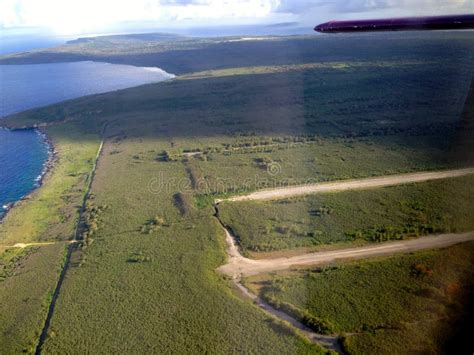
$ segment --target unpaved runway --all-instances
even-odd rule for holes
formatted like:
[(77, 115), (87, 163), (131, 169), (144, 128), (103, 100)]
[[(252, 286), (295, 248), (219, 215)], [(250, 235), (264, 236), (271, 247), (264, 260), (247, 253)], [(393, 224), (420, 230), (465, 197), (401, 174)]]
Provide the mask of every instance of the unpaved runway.
[(474, 168), (461, 169), (445, 171), (413, 173), (355, 180), (324, 183), (259, 191), (251, 194), (215, 201), (216, 217), (222, 226), (226, 234), (228, 263), (218, 268), (220, 273), (230, 276), (237, 287), (241, 290), (243, 295), (247, 297), (265, 312), (280, 319), (284, 320), (299, 330), (310, 340), (342, 355), (342, 350), (336, 335), (326, 336), (316, 333), (307, 327), (298, 320), (283, 312), (274, 308), (244, 287), (241, 282), (241, 278), (258, 274), (284, 270), (299, 266), (306, 266), (330, 263), (336, 261), (357, 259), (411, 252), (429, 249), (445, 248), (460, 243), (474, 240), (474, 232), (459, 234), (447, 234), (394, 242), (390, 242), (359, 247), (320, 252), (305, 254), (292, 257), (258, 260), (249, 259), (242, 256), (235, 242), (236, 238), (231, 233), (229, 229), (219, 219), (218, 203), (225, 201), (272, 200), (317, 193), (374, 188), (458, 177), (474, 174)]
[(217, 200), (216, 203), (227, 201), (233, 201), (266, 200), (281, 199), (311, 194), (326, 192), (330, 192), (376, 188), (428, 181), (459, 177), (474, 174), (474, 168), (461, 169), (431, 172), (424, 172), (403, 174), (344, 181), (328, 182), (313, 184), (280, 188), (263, 190), (246, 195), (238, 196), (222, 200)]
[[(314, 265), (332, 262), (337, 260), (362, 258), (435, 248), (441, 248), (467, 241), (474, 240), (474, 232), (459, 234), (448, 234), (395, 242), (391, 242), (358, 248), (353, 248), (306, 254), (296, 256), (288, 258), (282, 258), (259, 260), (254, 260), (243, 257), (240, 253), (235, 243), (235, 238), (230, 234), (229, 229), (225, 228), (229, 259), (227, 264), (222, 266), (218, 270), (223, 273), (238, 278), (273, 271), (284, 270), (294, 266)], [(257, 191), (248, 195), (238, 196), (223, 200), (216, 200), (216, 205), (224, 201), (234, 202), (236, 201), (267, 200), (280, 199), (316, 193), (331, 192), (376, 188), (466, 176), (474, 174), (474, 168), (461, 169), (431, 172), (424, 172), (394, 175), (362, 179), (332, 182)]]
[(447, 234), (393, 242), (387, 242), (369, 246), (336, 250), (312, 253), (286, 258), (282, 258), (258, 260), (247, 259), (239, 253), (235, 254), (235, 245), (232, 237), (226, 229), (227, 237), (227, 241), (232, 240), (232, 248), (229, 243), (229, 262), (225, 265), (221, 266), (218, 271), (237, 279), (242, 277), (255, 275), (268, 272), (285, 270), (295, 266), (304, 266), (324, 264), (342, 260), (359, 259), (378, 256), (391, 255), (397, 253), (405, 253), (423, 250), (443, 248), (467, 241), (474, 241), (474, 232), (458, 234)]

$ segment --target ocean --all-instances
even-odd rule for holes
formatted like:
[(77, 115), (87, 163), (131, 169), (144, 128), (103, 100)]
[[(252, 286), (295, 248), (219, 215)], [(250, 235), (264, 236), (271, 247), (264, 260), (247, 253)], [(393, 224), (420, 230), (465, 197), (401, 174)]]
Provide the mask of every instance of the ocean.
[(43, 168), (43, 166), (48, 157), (48, 147), (43, 137), (34, 130), (8, 131), (0, 128), (0, 214), (2, 214), (3, 206), (18, 200), (33, 189), (38, 184)]
[(0, 117), (29, 109), (88, 95), (112, 91), (165, 80), (173, 76), (157, 68), (143, 68), (126, 65), (120, 65), (86, 61), (82, 62), (23, 65), (0, 65)]
[[(15, 113), (83, 96), (107, 92), (166, 80), (174, 77), (158, 68), (143, 68), (125, 65), (118, 65), (94, 62), (74, 62), (70, 63), (38, 64), (32, 65), (0, 65), (0, 118)], [(7, 210), (3, 207), (15, 202), (31, 192), (37, 185), (48, 157), (48, 147), (44, 138), (35, 130), (12, 131), (0, 129), (0, 216)]]

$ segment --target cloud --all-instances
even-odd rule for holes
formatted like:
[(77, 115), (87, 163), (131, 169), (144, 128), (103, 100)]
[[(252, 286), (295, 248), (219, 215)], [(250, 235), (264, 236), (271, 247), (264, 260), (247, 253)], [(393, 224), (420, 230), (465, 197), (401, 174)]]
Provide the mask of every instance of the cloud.
[(273, 10), (278, 6), (280, 0), (150, 0), (37, 0), (0, 0), (0, 24), (6, 27), (21, 26), (53, 25), (59, 22), (77, 22), (81, 20), (89, 23), (96, 19), (100, 23), (99, 18), (106, 22), (151, 20), (164, 21), (171, 19), (210, 19), (238, 17), (242, 18), (251, 17), (258, 18), (270, 15)]
[(422, 13), (427, 15), (434, 14), (449, 14), (459, 12), (470, 12), (474, 11), (474, 0), (281, 0), (280, 4), (275, 11), (283, 13), (289, 13), (298, 15), (311, 13), (316, 14), (323, 10), (330, 14), (365, 13), (386, 11), (387, 13), (392, 12), (392, 16), (396, 16), (400, 14), (407, 15), (411, 14), (416, 15)]
[(107, 26), (127, 22), (153, 21), (158, 24), (169, 23), (175, 21), (189, 20), (202, 21), (222, 21), (226, 19), (241, 19), (250, 18), (259, 19), (269, 16), (279, 4), (279, 0), (40, 0), (0, 0), (0, 25), (6, 28), (27, 26), (46, 27), (55, 29), (63, 33), (75, 33), (95, 31)]
[(158, 2), (163, 6), (175, 5), (179, 6), (198, 5), (207, 5), (211, 2), (207, 0), (162, 0)]
[(263, 18), (269, 16), (279, 3), (279, 0), (161, 0), (161, 9), (163, 13), (178, 19), (197, 19), (206, 20), (232, 18)]
[(0, 0), (0, 28), (33, 27), (50, 28), (62, 34), (74, 34), (100, 32), (112, 27), (117, 28), (126, 23), (151, 23), (156, 27), (171, 25), (176, 26), (188, 26), (199, 23), (209, 25), (228, 23), (236, 24), (253, 22), (254, 23), (288, 22), (311, 23), (338, 18), (361, 18), (375, 16), (397, 16), (466, 13), (474, 12), (474, 0)]

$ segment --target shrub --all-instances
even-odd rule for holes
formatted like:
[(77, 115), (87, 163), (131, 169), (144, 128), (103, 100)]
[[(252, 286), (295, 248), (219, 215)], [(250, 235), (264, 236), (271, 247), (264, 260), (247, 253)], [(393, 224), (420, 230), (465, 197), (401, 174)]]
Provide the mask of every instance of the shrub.
[(166, 222), (164, 218), (160, 216), (155, 216), (155, 217), (147, 221), (140, 229), (141, 233), (146, 234), (151, 234), (156, 231), (161, 227), (166, 225)]
[(152, 222), (153, 222), (153, 224), (157, 226), (161, 226), (165, 225), (165, 220), (164, 218), (159, 216), (155, 216)]
[(350, 240), (363, 239), (373, 242), (381, 242), (393, 240), (402, 240), (408, 237), (417, 237), (437, 233), (442, 233), (447, 231), (446, 229), (432, 225), (424, 224), (410, 224), (412, 225), (400, 226), (386, 226), (353, 231), (345, 233), (346, 238)]
[(317, 333), (322, 334), (332, 334), (334, 327), (330, 323), (311, 314), (308, 311), (302, 310), (295, 306), (289, 303), (282, 301), (277, 300), (276, 298), (270, 295), (264, 295), (264, 300), (277, 309), (282, 311), (288, 314), (297, 319), (302, 323), (313, 330)]
[(130, 263), (139, 263), (148, 262), (152, 261), (151, 257), (145, 255), (141, 252), (135, 252), (128, 257), (127, 262)]
[(425, 265), (421, 263), (418, 263), (411, 266), (411, 274), (416, 277), (432, 276), (433, 274), (433, 270), (429, 268)]
[(190, 213), (192, 204), (191, 201), (191, 197), (181, 192), (177, 193), (173, 196), (173, 202), (176, 208), (180, 211), (181, 215), (186, 215)]
[(100, 224), (100, 217), (103, 211), (107, 210), (107, 205), (99, 206), (94, 205), (93, 201), (93, 196), (89, 196), (89, 200), (86, 201), (84, 215), (83, 213), (81, 224), (81, 236), (83, 241), (82, 246), (83, 250), (93, 242), (92, 236), (99, 230)]

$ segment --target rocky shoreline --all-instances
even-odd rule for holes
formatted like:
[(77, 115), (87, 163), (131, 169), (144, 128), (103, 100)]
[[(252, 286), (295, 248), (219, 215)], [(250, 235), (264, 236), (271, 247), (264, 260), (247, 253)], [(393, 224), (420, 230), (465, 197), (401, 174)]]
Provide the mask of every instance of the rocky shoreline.
[(17, 201), (1, 206), (0, 213), (0, 225), (12, 209), (25, 201), (29, 200), (31, 196), (36, 190), (42, 186), (45, 180), (48, 175), (52, 170), (57, 162), (58, 158), (57, 152), (51, 139), (44, 132), (37, 128), (21, 128), (19, 129), (11, 129), (12, 131), (17, 130), (34, 129), (41, 138), (46, 146), (48, 153), (48, 157), (44, 163), (43, 168), (41, 174), (36, 177), (35, 182), (31, 191), (27, 194), (22, 197)]

